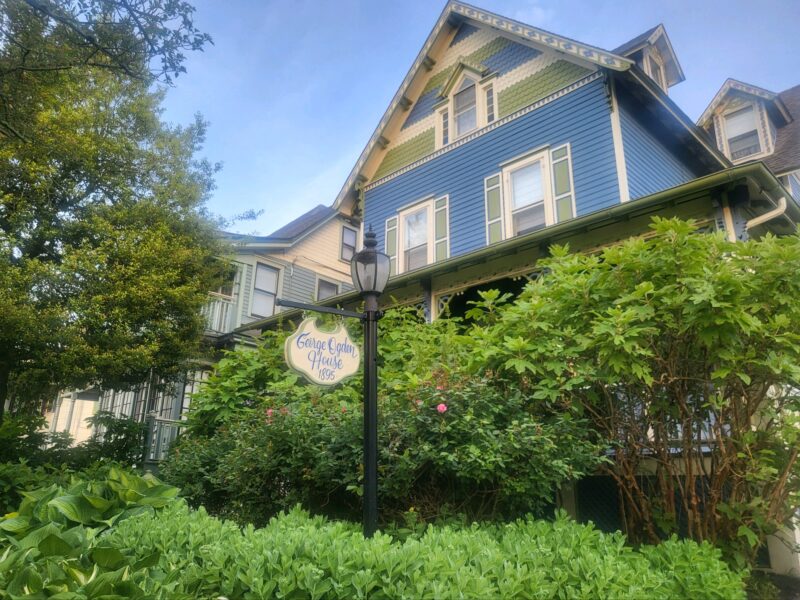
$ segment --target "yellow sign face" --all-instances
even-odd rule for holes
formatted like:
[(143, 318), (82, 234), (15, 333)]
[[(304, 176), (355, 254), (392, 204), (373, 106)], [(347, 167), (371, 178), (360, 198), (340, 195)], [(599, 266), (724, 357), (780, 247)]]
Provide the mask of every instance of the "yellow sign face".
[(316, 327), (316, 318), (308, 318), (301, 323), (297, 331), (285, 340), (285, 357), (288, 365), (314, 383), (327, 386), (334, 385), (357, 372), (360, 362), (360, 350), (351, 340), (345, 327), (340, 323), (333, 332), (322, 331)]

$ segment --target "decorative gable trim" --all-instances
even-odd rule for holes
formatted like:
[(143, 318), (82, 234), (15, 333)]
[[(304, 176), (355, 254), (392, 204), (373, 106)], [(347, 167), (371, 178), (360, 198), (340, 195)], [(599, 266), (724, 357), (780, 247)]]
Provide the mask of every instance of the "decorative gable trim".
[(466, 4), (455, 2), (451, 4), (453, 12), (490, 26), (500, 31), (509, 33), (529, 41), (534, 42), (573, 56), (582, 60), (593, 62), (601, 66), (618, 70), (626, 70), (633, 64), (630, 60), (601, 49), (533, 27), (524, 24)]
[(368, 191), (418, 167), (479, 137), (505, 124), (523, 116), (559, 98), (602, 77), (602, 72), (595, 72), (590, 75), (524, 108), (495, 121), (490, 124), (471, 133), (424, 157), (370, 183), (364, 187), (364, 191)]
[[(778, 99), (778, 95), (765, 89), (755, 86), (734, 79), (729, 78), (725, 82), (697, 121), (698, 126), (705, 126), (722, 103), (731, 90), (735, 90), (769, 101), (773, 101)], [(787, 119), (787, 121), (791, 120), (781, 104), (783, 103), (775, 103)]]
[(399, 102), (421, 68), (425, 68), (429, 61), (429, 52), (445, 26), (454, 14), (459, 15), (490, 26), (527, 42), (535, 42), (573, 56), (581, 60), (592, 62), (607, 68), (622, 71), (628, 70), (634, 64), (630, 60), (606, 51), (546, 32), (477, 8), (463, 3), (451, 1), (446, 5), (386, 111), (382, 117), (336, 198), (333, 207), (338, 210), (353, 188), (357, 177), (396, 110)]
[(452, 72), (439, 93), (439, 96), (444, 99), (448, 97), (454, 86), (459, 80), (462, 73), (466, 71), (472, 73), (480, 80), (486, 75), (488, 70), (484, 65), (470, 62), (463, 58), (459, 58)]

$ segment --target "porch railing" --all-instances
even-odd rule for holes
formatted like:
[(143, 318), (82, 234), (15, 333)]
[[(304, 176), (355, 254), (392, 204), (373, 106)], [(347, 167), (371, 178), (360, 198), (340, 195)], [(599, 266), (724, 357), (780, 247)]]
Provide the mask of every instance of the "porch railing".
[(181, 431), (186, 425), (186, 421), (178, 421), (162, 418), (154, 414), (150, 414), (147, 418), (147, 427), (143, 452), (143, 462), (146, 464), (155, 464), (159, 463), (165, 459), (171, 445), (178, 437)]
[(216, 333), (225, 333), (233, 329), (231, 319), (234, 313), (234, 297), (213, 292), (209, 294), (209, 300), (202, 310), (202, 312), (206, 319), (206, 330)]

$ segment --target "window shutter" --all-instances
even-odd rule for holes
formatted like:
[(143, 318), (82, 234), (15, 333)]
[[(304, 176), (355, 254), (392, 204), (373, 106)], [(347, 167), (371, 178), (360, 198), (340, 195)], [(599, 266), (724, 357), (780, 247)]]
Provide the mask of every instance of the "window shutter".
[(570, 219), (574, 217), (574, 192), (572, 182), (571, 163), (570, 150), (568, 144), (555, 149), (551, 153), (551, 159), (553, 183), (553, 201), (556, 222), (560, 222)]
[(503, 210), (501, 196), (501, 179), (499, 174), (485, 179), (485, 186), (486, 223), (487, 231), (487, 245), (503, 240)]
[(397, 224), (398, 222), (397, 217), (393, 217), (386, 220), (385, 233), (385, 240), (384, 244), (385, 248), (385, 252), (390, 258), (390, 275), (397, 275)]
[(435, 199), (434, 208), (434, 235), (435, 241), (434, 252), (434, 261), (446, 260), (449, 256), (449, 221), (448, 196)]

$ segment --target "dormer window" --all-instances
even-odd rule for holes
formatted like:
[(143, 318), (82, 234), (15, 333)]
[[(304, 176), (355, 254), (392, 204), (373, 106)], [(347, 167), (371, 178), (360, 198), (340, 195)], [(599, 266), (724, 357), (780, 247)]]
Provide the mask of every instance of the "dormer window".
[(475, 81), (468, 77), (465, 77), (453, 97), (455, 126), (456, 137), (460, 137), (472, 131), (477, 128), (477, 116), (476, 85)]
[(761, 149), (755, 112), (752, 104), (724, 115), (726, 136), (730, 159), (735, 160), (760, 153)]
[(649, 69), (651, 78), (663, 89), (666, 90), (667, 88), (664, 78), (663, 72), (663, 68), (658, 58), (652, 54), (648, 57)]
[(441, 99), (435, 106), (437, 116), (435, 124), (435, 136), (437, 149), (448, 145), (493, 122), (496, 118), (496, 107), (494, 91), (492, 85), (493, 75), (485, 76), (487, 69), (479, 65), (473, 65), (461, 62), (457, 67), (444, 86)]

